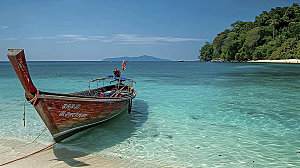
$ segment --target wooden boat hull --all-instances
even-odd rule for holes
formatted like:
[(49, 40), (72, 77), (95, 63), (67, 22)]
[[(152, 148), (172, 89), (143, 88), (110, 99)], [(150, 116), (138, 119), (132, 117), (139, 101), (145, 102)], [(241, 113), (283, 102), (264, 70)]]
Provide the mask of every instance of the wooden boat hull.
[[(40, 98), (39, 101), (35, 107), (36, 110), (47, 126), (51, 133), (55, 141), (59, 141), (68, 137), (78, 132), (96, 125), (109, 119), (119, 114), (124, 111), (128, 111), (130, 101), (126, 100), (115, 101), (109, 100), (96, 100), (92, 98), (89, 100), (71, 100), (67, 100), (63, 98), (57, 99), (54, 95), (48, 96), (49, 97), (54, 97), (52, 98)], [(41, 95), (41, 97), (47, 97), (47, 95)]]
[(82, 93), (90, 91), (85, 91), (72, 94), (64, 94), (44, 92), (37, 90), (31, 80), (28, 70), (25, 58), (24, 51), (15, 49), (16, 50), (9, 50), (8, 56), (20, 80), (25, 91), (25, 96), (30, 103), (32, 104), (47, 127), (56, 142), (58, 142), (76, 133), (88, 128), (92, 127), (112, 118), (125, 111), (130, 112), (132, 100), (136, 94), (135, 90), (131, 87), (126, 88), (131, 92), (125, 97), (105, 97), (83, 96)]

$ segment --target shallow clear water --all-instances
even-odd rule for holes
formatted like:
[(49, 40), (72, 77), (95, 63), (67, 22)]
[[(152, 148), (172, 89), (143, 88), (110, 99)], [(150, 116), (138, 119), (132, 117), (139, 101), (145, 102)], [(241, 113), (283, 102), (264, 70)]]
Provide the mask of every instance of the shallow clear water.
[[(132, 114), (125, 113), (101, 125), (80, 133), (60, 144), (72, 149), (90, 153), (132, 159), (162, 166), (177, 167), (293, 167), (300, 167), (300, 65), (290, 64), (223, 63), (177, 62), (128, 62), (124, 76), (132, 78), (137, 82), (135, 86), (138, 95), (133, 102)], [(32, 141), (45, 127), (32, 106), (26, 104), (26, 128), (22, 127), (24, 91), (9, 62), (0, 62), (0, 138)], [(89, 79), (104, 76), (111, 74), (113, 69), (122, 67), (120, 62), (28, 62), (29, 68), (33, 81), (37, 88), (44, 91), (64, 93), (76, 92), (87, 89)], [(37, 141), (48, 144), (53, 140), (48, 131)]]

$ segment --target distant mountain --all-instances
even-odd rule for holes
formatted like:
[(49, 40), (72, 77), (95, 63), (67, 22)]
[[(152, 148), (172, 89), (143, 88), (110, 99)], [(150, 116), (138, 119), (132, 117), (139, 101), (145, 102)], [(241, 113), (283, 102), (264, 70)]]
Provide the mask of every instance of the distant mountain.
[(144, 56), (130, 57), (122, 57), (110, 58), (106, 58), (101, 61), (124, 61), (122, 60), (131, 61), (171, 61), (167, 59), (163, 59), (152, 56), (142, 55)]

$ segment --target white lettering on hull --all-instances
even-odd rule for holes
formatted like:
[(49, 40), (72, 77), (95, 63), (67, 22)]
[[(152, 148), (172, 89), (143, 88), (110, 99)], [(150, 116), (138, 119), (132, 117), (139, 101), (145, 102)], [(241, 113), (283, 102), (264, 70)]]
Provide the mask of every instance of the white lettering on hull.
[(69, 118), (86, 118), (88, 114), (78, 113), (76, 113), (63, 111), (61, 112), (60, 112), (59, 116)]
[(78, 108), (82, 105), (80, 104), (64, 104), (62, 107), (62, 109), (80, 109)]

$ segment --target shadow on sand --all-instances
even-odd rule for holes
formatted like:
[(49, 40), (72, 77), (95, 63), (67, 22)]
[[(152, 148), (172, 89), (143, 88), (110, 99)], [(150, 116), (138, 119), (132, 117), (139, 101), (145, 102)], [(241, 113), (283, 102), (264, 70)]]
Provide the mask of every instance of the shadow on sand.
[(137, 99), (133, 101), (133, 105), (131, 114), (124, 112), (116, 117), (97, 126), (86, 130), (75, 135), (63, 141), (56, 146), (54, 150), (55, 155), (59, 161), (63, 161), (70, 166), (77, 167), (85, 166), (89, 166), (89, 164), (79, 161), (75, 160), (75, 158), (83, 157), (91, 153), (100, 151), (118, 144), (131, 137), (139, 127), (140, 127), (147, 121), (148, 117), (148, 103), (143, 100)]

